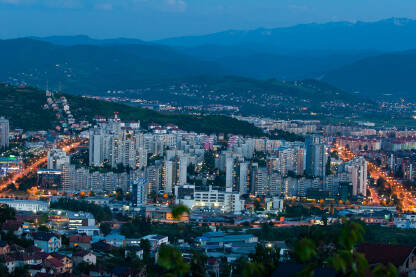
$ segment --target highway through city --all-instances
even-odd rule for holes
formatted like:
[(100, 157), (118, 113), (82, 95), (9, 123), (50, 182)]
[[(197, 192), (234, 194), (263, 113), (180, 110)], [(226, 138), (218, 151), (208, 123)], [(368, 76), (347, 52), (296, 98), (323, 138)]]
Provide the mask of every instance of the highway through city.
[[(21, 172), (17, 173), (13, 175), (9, 178), (1, 182), (0, 183), (0, 190), (2, 190), (6, 189), (9, 184), (14, 183), (17, 189), (19, 185), (15, 182), (19, 179), (25, 176), (26, 176), (40, 168), (40, 166), (46, 162), (47, 162), (47, 154), (43, 154), (42, 156), (36, 158), (30, 165), (24, 166), (24, 167)], [(63, 142), (59, 143), (57, 147), (62, 148), (65, 152), (69, 152), (79, 146), (81, 142), (79, 141), (65, 141), (67, 142)]]
[[(399, 180), (396, 179), (385, 172), (379, 167), (373, 163), (367, 160), (367, 165), (368, 171), (372, 178), (376, 179), (383, 178), (386, 182), (386, 184), (390, 187), (392, 196), (395, 194), (399, 202), (398, 209), (404, 212), (416, 212), (416, 196), (402, 185)], [(337, 152), (339, 156), (342, 160), (347, 161), (352, 159), (357, 156), (354, 153), (347, 149), (338, 146), (334, 148)], [(380, 205), (382, 199), (377, 193), (374, 187), (373, 188), (369, 183), (368, 188), (370, 192), (371, 200), (371, 204), (376, 205)]]

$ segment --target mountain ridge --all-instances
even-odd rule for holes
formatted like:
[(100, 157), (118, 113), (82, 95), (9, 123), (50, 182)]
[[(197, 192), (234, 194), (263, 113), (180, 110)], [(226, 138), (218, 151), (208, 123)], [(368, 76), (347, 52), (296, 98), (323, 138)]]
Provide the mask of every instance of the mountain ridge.
[(358, 91), (363, 95), (370, 97), (381, 97), (386, 94), (391, 94), (395, 97), (404, 97), (412, 100), (416, 100), (416, 95), (414, 95), (416, 88), (413, 74), (416, 70), (416, 49), (411, 50), (384, 54), (365, 58), (353, 63), (328, 72), (323, 76), (322, 80), (347, 91)]
[(176, 47), (180, 46), (185, 47), (194, 47), (206, 44), (231, 45), (247, 45), (254, 44), (260, 46), (273, 46), (281, 50), (295, 50), (306, 49), (329, 50), (333, 49), (343, 50), (374, 49), (386, 51), (396, 51), (416, 48), (416, 39), (413, 35), (416, 30), (416, 20), (405, 18), (390, 18), (372, 22), (356, 21), (358, 22), (347, 22), (343, 21), (337, 22), (317, 23), (301, 24), (287, 27), (273, 28), (259, 28), (251, 30), (231, 30), (198, 36), (188, 36), (176, 37), (153, 41), (153, 42)]

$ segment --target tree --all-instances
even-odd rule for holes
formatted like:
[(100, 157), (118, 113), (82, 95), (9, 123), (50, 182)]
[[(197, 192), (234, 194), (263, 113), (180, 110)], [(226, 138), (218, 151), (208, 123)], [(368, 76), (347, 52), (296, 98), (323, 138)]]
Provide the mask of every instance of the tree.
[(197, 251), (193, 251), (192, 255), (191, 270), (192, 276), (206, 277), (206, 264), (208, 259), (204, 252)]
[(149, 240), (145, 239), (142, 239), (140, 242), (140, 246), (143, 250), (143, 259), (146, 261), (151, 259), (151, 246)]
[(2, 204), (0, 206), (0, 224), (2, 224), (6, 221), (8, 220), (12, 220), (16, 219), (16, 212), (12, 207), (11, 209), (8, 205)]
[(78, 200), (67, 198), (62, 198), (57, 201), (52, 203), (51, 204), (51, 208), (57, 209), (61, 209), (73, 211), (80, 211), (89, 212), (93, 214), (95, 218), (98, 222), (111, 220), (113, 216), (111, 210), (107, 205), (103, 207), (83, 200)]
[(120, 188), (119, 187), (116, 191), (116, 198), (118, 201), (122, 201), (124, 197), (123, 190)]
[(10, 274), (8, 275), (11, 277), (16, 277), (27, 276), (28, 274), (27, 266), (19, 266), (21, 267), (16, 267), (14, 271)]
[(205, 151), (204, 154), (204, 160), (202, 168), (202, 171), (207, 172), (212, 172), (215, 168), (215, 158), (214, 153), (211, 149), (210, 151)]
[(86, 274), (88, 275), (92, 267), (93, 266), (88, 263), (84, 261), (80, 263), (76, 266), (76, 267), (75, 271), (79, 273)]
[(331, 174), (331, 159), (330, 155), (327, 159), (326, 167), (325, 168), (326, 174), (327, 176)]
[(105, 222), (103, 223), (101, 223), (100, 226), (100, 230), (105, 236), (109, 234), (111, 232), (111, 228), (112, 229), (110, 224)]
[(280, 258), (280, 249), (276, 247), (266, 247), (261, 244), (257, 244), (256, 249), (254, 254), (249, 254), (249, 258), (251, 259), (253, 263), (260, 265), (260, 267), (257, 267), (257, 270), (262, 269), (263, 273), (268, 276), (272, 274), (278, 266)]
[(243, 277), (262, 276), (266, 276), (264, 267), (261, 263), (249, 262), (245, 264), (244, 263), (242, 270), (242, 275)]
[(338, 246), (335, 253), (327, 258), (323, 261), (319, 260), (317, 247), (313, 241), (305, 238), (297, 242), (295, 246), (295, 253), (299, 261), (305, 264), (305, 267), (295, 276), (314, 276), (314, 269), (321, 264), (326, 264), (335, 270), (339, 276), (397, 276), (397, 269), (392, 264), (384, 265), (379, 265), (372, 269), (364, 255), (355, 249), (355, 245), (364, 241), (363, 237), (364, 229), (359, 223), (349, 221), (345, 221), (339, 237)]
[(322, 220), (325, 227), (326, 226), (328, 225), (328, 218), (326, 214), (323, 214), (322, 216)]
[(121, 234), (129, 238), (138, 237), (149, 234), (151, 231), (151, 224), (150, 219), (147, 218), (143, 216), (139, 216), (134, 219), (131, 223), (125, 223), (121, 226), (120, 231)]
[(69, 239), (66, 235), (62, 235), (61, 237), (62, 245), (69, 246)]
[(42, 225), (47, 223), (49, 220), (48, 214), (46, 213), (42, 213), (39, 218), (38, 223)]
[(8, 269), (5, 264), (4, 261), (5, 260), (1, 260), (2, 263), (0, 263), (0, 276), (8, 276)]
[(186, 213), (189, 214), (190, 214), (190, 210), (187, 206), (182, 204), (177, 204), (179, 205), (175, 205), (172, 209), (172, 215), (175, 220), (179, 220), (182, 215)]
[(165, 273), (164, 276), (183, 276), (189, 272), (190, 268), (189, 264), (184, 262), (182, 254), (179, 250), (172, 246), (168, 245), (164, 245), (159, 249), (158, 262), (157, 260), (158, 265), (165, 269)]
[(41, 232), (49, 232), (49, 228), (48, 227), (44, 225), (40, 225), (37, 230)]

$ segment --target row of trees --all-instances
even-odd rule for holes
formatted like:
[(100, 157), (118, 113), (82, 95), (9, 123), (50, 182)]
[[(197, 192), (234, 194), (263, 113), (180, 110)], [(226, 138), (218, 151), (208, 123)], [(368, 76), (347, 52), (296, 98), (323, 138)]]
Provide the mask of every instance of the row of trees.
[(81, 211), (88, 212), (92, 213), (95, 219), (99, 222), (112, 220), (113, 216), (111, 211), (109, 207), (105, 206), (104, 207), (82, 200), (78, 200), (67, 198), (61, 198), (55, 202), (51, 202), (50, 207), (53, 209), (62, 209), (72, 211)]

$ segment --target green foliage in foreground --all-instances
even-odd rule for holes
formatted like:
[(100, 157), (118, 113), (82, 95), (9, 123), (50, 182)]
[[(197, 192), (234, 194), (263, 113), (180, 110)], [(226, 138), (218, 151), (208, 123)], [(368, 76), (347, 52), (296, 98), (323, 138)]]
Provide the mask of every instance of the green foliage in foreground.
[(324, 265), (334, 269), (337, 273), (337, 276), (388, 276), (390, 277), (397, 276), (397, 270), (395, 266), (390, 263), (386, 265), (381, 264), (371, 268), (364, 254), (357, 252), (356, 248), (356, 244), (364, 242), (364, 228), (357, 222), (346, 221), (342, 227), (335, 252), (330, 256), (324, 259), (320, 259), (318, 247), (312, 240), (305, 238), (298, 241), (295, 245), (295, 253), (299, 261), (305, 265), (302, 271), (298, 272), (295, 276), (314, 276), (314, 270), (319, 266)]
[[(307, 238), (313, 241), (317, 244), (321, 244), (336, 243), (342, 232), (343, 225), (339, 224), (324, 226), (315, 225), (313, 226), (278, 227), (273, 227), (267, 224), (264, 224), (261, 229), (251, 231), (254, 235), (258, 236), (260, 240), (275, 241), (285, 241), (293, 245), (297, 239)], [(360, 223), (364, 230), (363, 237), (366, 242), (386, 244), (405, 245), (416, 245), (416, 234), (413, 230), (401, 229), (394, 227), (384, 227), (374, 224), (370, 225), (364, 223)]]
[(182, 276), (186, 274), (190, 271), (190, 264), (185, 263), (181, 252), (174, 247), (169, 245), (163, 245), (159, 250), (158, 265), (165, 269), (166, 272), (161, 276)]

